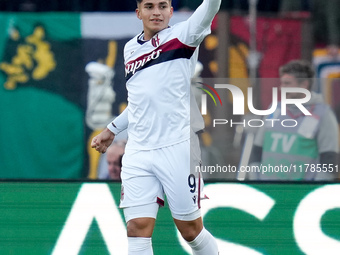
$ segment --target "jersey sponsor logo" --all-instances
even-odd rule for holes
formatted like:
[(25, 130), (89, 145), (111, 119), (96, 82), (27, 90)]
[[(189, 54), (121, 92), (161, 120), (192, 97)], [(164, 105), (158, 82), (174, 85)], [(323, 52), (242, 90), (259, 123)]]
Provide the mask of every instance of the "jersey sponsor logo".
[[(129, 80), (135, 73), (144, 69), (151, 66), (165, 62), (177, 59), (185, 58), (189, 60), (194, 53), (197, 47), (191, 47), (184, 44), (177, 39), (173, 39), (159, 46), (158, 48), (151, 52), (143, 55), (137, 58), (126, 63), (125, 68), (126, 79)], [(159, 43), (156, 40), (155, 43)]]
[(142, 58), (144, 59), (139, 59), (131, 63), (131, 62), (128, 63), (125, 68), (126, 74), (127, 75), (130, 73), (135, 74), (136, 71), (141, 68), (147, 63), (154, 59), (157, 59), (162, 51), (162, 49), (158, 49), (160, 50), (154, 51), (150, 54), (144, 57)]

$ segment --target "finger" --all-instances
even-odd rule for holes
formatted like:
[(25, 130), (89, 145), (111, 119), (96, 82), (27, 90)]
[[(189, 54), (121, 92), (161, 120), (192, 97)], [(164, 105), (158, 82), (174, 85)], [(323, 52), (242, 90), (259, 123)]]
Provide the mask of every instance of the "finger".
[(105, 153), (102, 151), (106, 151), (106, 149), (105, 145), (101, 144), (97, 144), (99, 145), (96, 145), (96, 150), (101, 153)]
[(101, 153), (105, 153), (107, 151), (108, 147), (107, 145), (103, 145)]
[(108, 147), (105, 143), (101, 143), (99, 146), (98, 151), (101, 153), (105, 153)]
[(96, 138), (97, 137), (93, 138), (91, 143), (91, 147), (94, 148), (97, 146), (97, 139)]

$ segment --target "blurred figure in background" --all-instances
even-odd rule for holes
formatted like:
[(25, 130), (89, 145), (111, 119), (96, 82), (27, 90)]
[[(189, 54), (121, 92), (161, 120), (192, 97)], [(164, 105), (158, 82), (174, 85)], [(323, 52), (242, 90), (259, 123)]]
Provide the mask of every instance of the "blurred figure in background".
[[(113, 69), (106, 65), (101, 63), (95, 62), (90, 62), (86, 65), (85, 70), (89, 74), (88, 86), (87, 105), (86, 114), (86, 118), (85, 118), (87, 126), (93, 131), (88, 140), (91, 141), (93, 137), (101, 132), (105, 127), (107, 122), (112, 118), (112, 106), (115, 101), (116, 95), (113, 89), (112, 83), (115, 73)], [(98, 174), (97, 175), (99, 162), (103, 160), (101, 155), (93, 152), (89, 146), (88, 150), (89, 160), (89, 172), (88, 177), (92, 179), (97, 178)]]
[(329, 0), (325, 1), (315, 0), (281, 0), (280, 12), (283, 16), (294, 17), (305, 16), (306, 12), (310, 12), (313, 29), (314, 39), (316, 48), (326, 48), (328, 53), (331, 58), (336, 58), (339, 56), (340, 36), (340, 16), (338, 12), (340, 8), (340, 0)]
[(113, 117), (111, 113), (112, 105), (115, 101), (116, 95), (112, 87), (112, 81), (115, 74), (112, 68), (104, 64), (96, 62), (91, 62), (86, 65), (85, 70), (89, 74), (88, 89), (87, 105), (86, 116), (86, 123), (90, 128), (94, 130), (99, 129), (103, 129), (106, 125), (104, 124)]
[(105, 169), (103, 165), (101, 168), (102, 169), (99, 173), (99, 179), (116, 180), (120, 181), (121, 179), (120, 175), (121, 171), (122, 163), (122, 158), (125, 151), (125, 149), (126, 141), (120, 140), (122, 141), (116, 141), (108, 148), (106, 154), (105, 152), (104, 157), (106, 160), (106, 165), (105, 163), (106, 168)]
[[(255, 180), (281, 180), (330, 181), (335, 180), (338, 173), (338, 164), (337, 159), (339, 150), (338, 139), (338, 127), (335, 115), (329, 106), (324, 103), (321, 95), (311, 92), (311, 99), (303, 105), (312, 115), (306, 115), (294, 104), (287, 104), (287, 115), (281, 115), (281, 110), (279, 105), (276, 111), (267, 117), (268, 122), (266, 121), (264, 126), (261, 127), (256, 135), (250, 159), (250, 165), (257, 165), (263, 169), (267, 167), (267, 172), (262, 171), (250, 173), (248, 179)], [(313, 84), (314, 71), (311, 65), (304, 61), (296, 60), (288, 63), (280, 68), (281, 88), (303, 88), (310, 91)], [(287, 99), (297, 99), (306, 97), (303, 93), (293, 93), (287, 93)], [(284, 127), (281, 122), (288, 119), (292, 119), (296, 121), (297, 125), (293, 127)], [(284, 171), (282, 167), (286, 167), (289, 171)]]

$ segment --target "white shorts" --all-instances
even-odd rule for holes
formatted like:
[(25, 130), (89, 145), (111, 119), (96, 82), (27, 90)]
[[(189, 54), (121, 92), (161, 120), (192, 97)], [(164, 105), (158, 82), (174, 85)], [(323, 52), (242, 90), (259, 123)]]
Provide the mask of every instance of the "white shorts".
[(191, 145), (192, 149), (190, 149), (190, 140), (185, 141), (171, 146), (153, 150), (136, 150), (126, 149), (125, 153), (123, 157), (121, 178), (122, 180), (122, 190), (120, 206), (122, 208), (141, 206), (156, 203), (164, 206), (164, 192), (171, 211), (173, 215), (185, 215), (190, 214), (196, 211), (200, 208), (200, 197), (203, 185), (203, 180), (196, 171), (196, 166), (200, 166), (200, 149), (197, 135), (195, 134), (191, 140)]

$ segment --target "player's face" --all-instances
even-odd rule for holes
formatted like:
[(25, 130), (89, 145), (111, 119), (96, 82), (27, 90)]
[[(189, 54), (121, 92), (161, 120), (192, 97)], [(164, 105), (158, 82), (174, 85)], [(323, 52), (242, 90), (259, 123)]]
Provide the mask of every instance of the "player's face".
[[(280, 85), (282, 89), (282, 87), (289, 88), (301, 88), (308, 89), (309, 85), (309, 81), (307, 80), (305, 80), (301, 82), (293, 75), (287, 74), (283, 74), (280, 79)], [(295, 93), (291, 92), (286, 94), (286, 97), (291, 99), (304, 97), (305, 95), (302, 93)]]
[(169, 21), (173, 14), (173, 8), (172, 8), (169, 0), (144, 0), (138, 4), (138, 8), (136, 10), (137, 17), (142, 20), (143, 24), (144, 32), (144, 39), (147, 40), (151, 39), (155, 34), (164, 29), (168, 27)]

